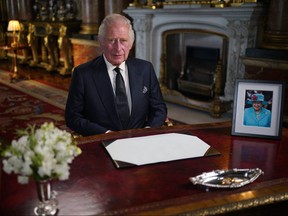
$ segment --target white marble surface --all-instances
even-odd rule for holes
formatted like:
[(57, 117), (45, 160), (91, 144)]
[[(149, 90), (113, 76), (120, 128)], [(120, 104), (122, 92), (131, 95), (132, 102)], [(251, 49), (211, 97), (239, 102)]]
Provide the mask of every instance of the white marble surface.
[(229, 40), (227, 60), (226, 83), (222, 100), (233, 100), (236, 79), (242, 79), (244, 76), (244, 66), (239, 57), (245, 55), (246, 48), (250, 48), (255, 46), (260, 16), (263, 9), (261, 3), (249, 3), (238, 7), (212, 8), (183, 8), (181, 9), (172, 7), (153, 10), (148, 8), (145, 9), (141, 8), (129, 7), (123, 11), (133, 18), (133, 23), (136, 35), (136, 49), (135, 53), (136, 57), (151, 61), (154, 65), (157, 76), (160, 77), (161, 57), (163, 48), (162, 45), (162, 37), (163, 33), (171, 30), (190, 29), (209, 31), (216, 34), (225, 35)]

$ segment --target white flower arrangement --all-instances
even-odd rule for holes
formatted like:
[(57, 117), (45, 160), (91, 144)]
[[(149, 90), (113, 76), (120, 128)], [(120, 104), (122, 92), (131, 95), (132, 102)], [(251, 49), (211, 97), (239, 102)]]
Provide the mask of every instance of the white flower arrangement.
[(58, 129), (53, 122), (48, 123), (42, 124), (39, 129), (35, 129), (35, 125), (30, 125), (24, 130), (17, 131), (21, 137), (17, 140), (13, 140), (9, 146), (2, 151), (3, 161), (3, 168), (5, 172), (9, 174), (13, 172), (18, 175), (18, 183), (25, 184), (29, 182), (29, 176), (37, 180), (45, 180), (55, 178), (59, 178), (59, 180), (67, 180), (69, 177), (69, 165), (75, 157), (81, 154), (81, 150), (77, 145), (71, 134), (67, 131)]

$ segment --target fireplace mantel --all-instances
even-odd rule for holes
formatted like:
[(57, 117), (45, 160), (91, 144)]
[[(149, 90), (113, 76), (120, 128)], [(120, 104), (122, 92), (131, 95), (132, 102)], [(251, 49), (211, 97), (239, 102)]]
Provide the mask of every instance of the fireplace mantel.
[(258, 3), (248, 3), (238, 7), (231, 7), (219, 8), (203, 6), (192, 7), (187, 4), (187, 8), (179, 8), (171, 6), (167, 8), (152, 9), (146, 8), (128, 7), (124, 12), (130, 16), (133, 20), (133, 24), (136, 35), (136, 45), (135, 56), (152, 62), (155, 68), (156, 73), (159, 79), (161, 79), (160, 75), (162, 47), (162, 37), (163, 33), (169, 30), (180, 29), (191, 29), (209, 31), (213, 32), (217, 34), (226, 35), (229, 41), (228, 47), (226, 79), (224, 91), (224, 95), (220, 97), (222, 101), (233, 101), (235, 85), (235, 80), (240, 79), (244, 77), (244, 67), (240, 57), (245, 55), (245, 49), (255, 47), (258, 28), (260, 24), (260, 19), (263, 9), (262, 4)]

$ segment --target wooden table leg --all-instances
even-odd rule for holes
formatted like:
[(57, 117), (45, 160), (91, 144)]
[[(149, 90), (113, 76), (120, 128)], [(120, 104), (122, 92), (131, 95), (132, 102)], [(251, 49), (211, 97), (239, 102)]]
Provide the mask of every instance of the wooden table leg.
[(10, 77), (10, 82), (14, 82), (18, 80), (19, 78), (18, 68), (17, 61), (17, 50), (15, 50), (17, 49), (13, 50), (14, 54), (12, 61), (12, 75)]

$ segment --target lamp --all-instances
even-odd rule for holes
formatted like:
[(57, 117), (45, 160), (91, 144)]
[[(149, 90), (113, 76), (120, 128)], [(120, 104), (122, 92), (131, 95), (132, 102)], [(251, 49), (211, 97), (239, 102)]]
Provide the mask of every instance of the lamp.
[(16, 47), (17, 45), (16, 35), (16, 31), (19, 31), (20, 29), (20, 24), (18, 20), (10, 20), (8, 24), (8, 26), (7, 30), (9, 31), (13, 31), (13, 42), (11, 43), (11, 47)]

